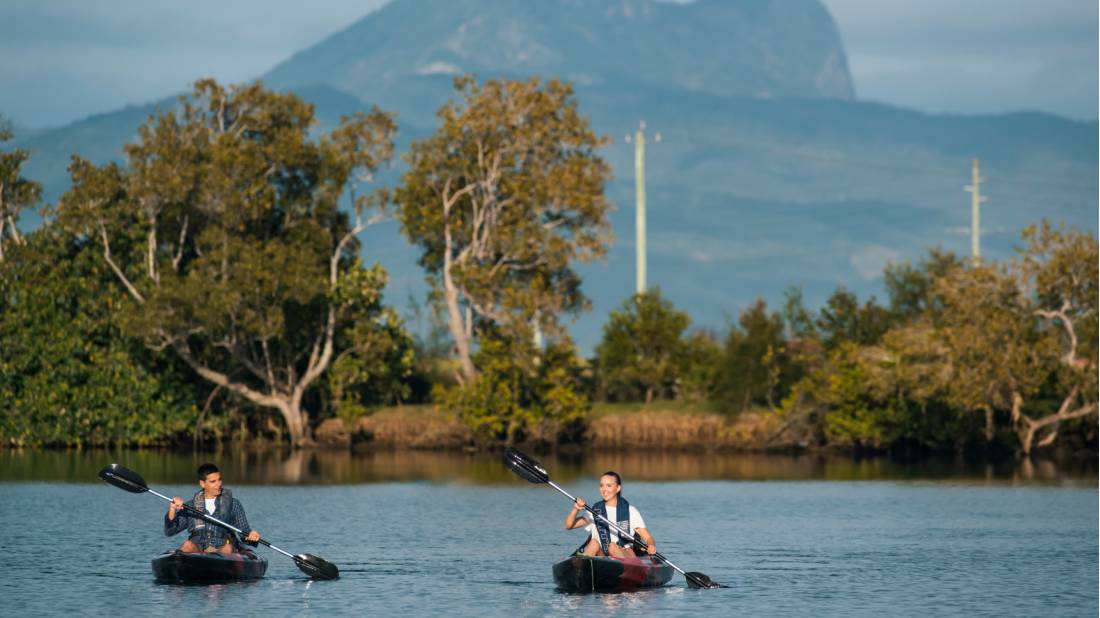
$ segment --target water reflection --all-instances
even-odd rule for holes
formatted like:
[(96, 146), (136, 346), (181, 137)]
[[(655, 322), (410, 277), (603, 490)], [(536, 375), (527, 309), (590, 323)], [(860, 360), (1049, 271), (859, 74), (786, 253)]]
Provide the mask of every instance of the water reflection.
[[(195, 469), (203, 461), (215, 461), (233, 484), (345, 484), (420, 481), (485, 485), (516, 482), (515, 477), (500, 462), (499, 455), (389, 450), (354, 454), (344, 451), (228, 451), (216, 453), (185, 453), (151, 450), (76, 450), (66, 451), (17, 449), (0, 451), (0, 481), (43, 481), (96, 482), (99, 468), (114, 461), (138, 471), (151, 483), (192, 483)], [(959, 457), (935, 457), (914, 461), (898, 461), (887, 458), (853, 458), (844, 456), (692, 453), (647, 451), (631, 453), (598, 453), (581, 456), (540, 456), (557, 482), (593, 477), (608, 469), (618, 470), (634, 481), (745, 480), (920, 480), (977, 483), (1003, 483), (1097, 485), (1097, 463), (1095, 459), (1064, 461), (1045, 460), (970, 461)]]

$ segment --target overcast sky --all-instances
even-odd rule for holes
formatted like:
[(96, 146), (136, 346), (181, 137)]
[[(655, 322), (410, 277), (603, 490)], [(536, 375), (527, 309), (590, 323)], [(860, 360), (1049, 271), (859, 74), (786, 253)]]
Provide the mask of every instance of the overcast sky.
[[(123, 2), (118, 0), (3, 0), (0, 4), (0, 113), (25, 127), (57, 126), (96, 113), (176, 94), (201, 75), (232, 83), (254, 78), (287, 57), (353, 22), (386, 0), (326, 0), (322, 4), (292, 0), (212, 0)], [(824, 0), (840, 27), (859, 98), (930, 111), (970, 113), (1039, 110), (1085, 119), (1097, 119), (1098, 59), (1098, 10), (1094, 0)]]

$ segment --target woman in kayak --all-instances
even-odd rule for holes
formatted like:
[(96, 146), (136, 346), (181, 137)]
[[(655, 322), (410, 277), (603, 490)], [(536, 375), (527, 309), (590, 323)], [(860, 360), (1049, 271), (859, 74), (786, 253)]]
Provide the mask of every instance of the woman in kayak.
[(585, 527), (590, 531), (590, 538), (583, 550), (584, 555), (620, 557), (634, 557), (633, 535), (637, 534), (646, 545), (646, 551), (650, 554), (656, 553), (655, 542), (647, 529), (639, 511), (621, 496), (622, 482), (620, 475), (613, 471), (608, 471), (600, 477), (599, 491), (603, 499), (592, 506), (593, 511), (618, 524), (619, 527), (632, 533), (630, 538), (621, 538), (617, 531), (598, 518), (593, 518), (585, 508), (586, 503), (583, 498), (578, 498), (566, 518), (564, 526), (567, 530)]
[[(193, 517), (182, 510), (184, 502), (180, 497), (173, 497), (164, 521), (164, 534), (171, 537), (187, 528), (190, 536), (179, 549), (185, 553), (216, 553), (230, 554), (236, 551), (232, 531), (198, 517)], [(198, 483), (201, 489), (191, 500), (192, 507), (236, 527), (245, 532), (247, 541), (254, 543), (260, 539), (260, 534), (249, 527), (242, 504), (228, 490), (223, 488), (220, 472), (214, 464), (206, 463), (197, 468)]]

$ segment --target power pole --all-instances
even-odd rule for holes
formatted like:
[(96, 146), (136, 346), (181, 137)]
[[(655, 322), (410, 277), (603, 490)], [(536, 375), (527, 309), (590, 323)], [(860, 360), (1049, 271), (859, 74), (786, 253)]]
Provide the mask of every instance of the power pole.
[(972, 159), (972, 183), (964, 188), (964, 190), (971, 193), (971, 242), (972, 266), (977, 266), (981, 263), (980, 252), (980, 204), (987, 199), (981, 196), (980, 188), (981, 182), (985, 179), (980, 176), (979, 158)]
[[(636, 294), (642, 294), (647, 290), (646, 279), (646, 235), (645, 151), (645, 135), (646, 123), (642, 120), (633, 137), (629, 135), (625, 137), (628, 144), (633, 141), (635, 148), (636, 202)], [(660, 142), (662, 136), (657, 132), (654, 142)]]

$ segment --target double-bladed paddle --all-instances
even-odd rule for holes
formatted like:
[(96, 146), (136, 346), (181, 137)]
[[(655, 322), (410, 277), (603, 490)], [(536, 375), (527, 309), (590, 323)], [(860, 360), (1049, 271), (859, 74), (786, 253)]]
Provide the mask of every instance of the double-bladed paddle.
[[(577, 499), (559, 486), (551, 481), (548, 472), (534, 459), (515, 448), (509, 448), (504, 454), (504, 463), (520, 477), (532, 483), (541, 484), (547, 484), (569, 498), (575, 503)], [(701, 572), (686, 572), (671, 562), (658, 552), (651, 555), (655, 558), (665, 563), (683, 575), (691, 588), (718, 588), (723, 586)], [(622, 538), (631, 538), (630, 533), (598, 513), (586, 504), (584, 509), (617, 531)], [(641, 539), (635, 538), (633, 542), (639, 545), (644, 549), (648, 547)]]
[[(102, 480), (116, 487), (132, 493), (150, 493), (172, 503), (171, 498), (154, 490), (150, 489), (142, 477), (135, 472), (117, 464), (111, 464), (100, 471), (99, 476)], [(314, 579), (323, 580), (339, 579), (339, 570), (337, 566), (319, 557), (309, 554), (294, 555), (260, 538), (258, 542), (292, 559), (301, 571)], [(192, 506), (185, 503), (182, 508), (191, 515), (224, 527), (240, 535), (244, 535), (243, 531), (227, 523), (196, 509)]]

